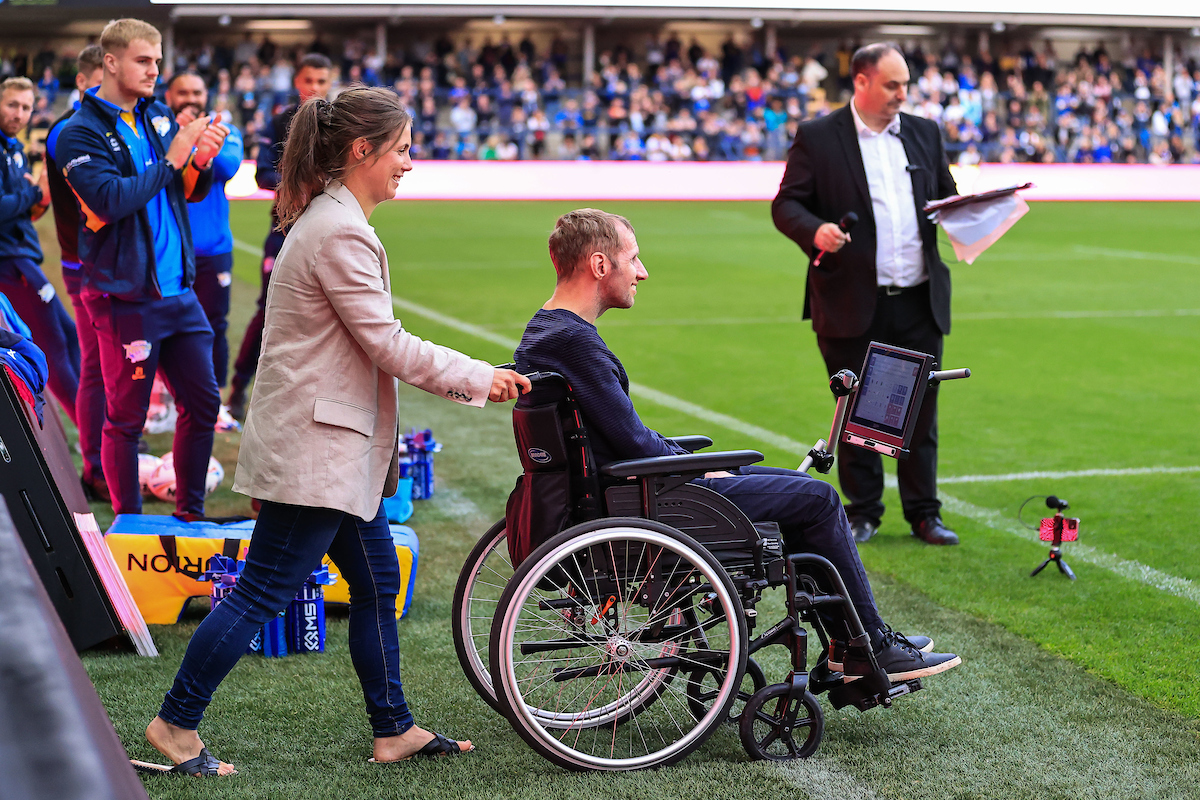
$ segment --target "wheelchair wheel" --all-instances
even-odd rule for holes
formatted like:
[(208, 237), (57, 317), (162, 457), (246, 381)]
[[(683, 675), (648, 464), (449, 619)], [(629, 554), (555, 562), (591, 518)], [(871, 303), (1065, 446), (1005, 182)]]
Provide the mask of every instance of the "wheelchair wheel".
[(756, 692), (746, 704), (739, 725), (740, 738), (747, 753), (754, 759), (784, 761), (809, 757), (817, 751), (823, 736), (824, 723), (822, 710), (816, 698), (807, 690), (796, 700), (789, 702), (789, 687), (785, 682), (768, 686)]
[(491, 626), (498, 600), (513, 572), (507, 547), (505, 521), (501, 519), (484, 534), (470, 552), (460, 573), (453, 597), (452, 612), (452, 629), (455, 646), (461, 666), (467, 678), (480, 697), (494, 709), (499, 710), (490, 674), (488, 649)]
[[(687, 691), (689, 710), (696, 719), (702, 718), (718, 695), (720, 687), (718, 674), (710, 669), (693, 670), (688, 676)], [(756, 661), (752, 658), (748, 658), (745, 674), (735, 700), (729, 709), (728, 722), (737, 724), (746, 704), (753, 694), (767, 685), (765, 675)]]
[[(516, 571), (500, 599), (489, 644), (490, 668), (500, 707), (523, 739), (537, 752), (562, 767), (578, 770), (627, 770), (666, 765), (686, 757), (727, 717), (743, 678), (747, 657), (747, 631), (739, 597), (719, 562), (701, 545), (675, 529), (650, 520), (610, 518), (578, 525), (542, 544)], [(712, 671), (715, 690), (709, 708), (698, 719), (691, 714), (686, 684), (674, 678), (698, 670)]]

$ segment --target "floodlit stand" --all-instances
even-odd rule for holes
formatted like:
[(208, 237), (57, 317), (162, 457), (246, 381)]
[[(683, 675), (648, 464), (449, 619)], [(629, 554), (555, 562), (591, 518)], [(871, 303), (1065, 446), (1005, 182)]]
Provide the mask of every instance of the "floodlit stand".
[(1076, 575), (1062, 557), (1061, 547), (1063, 532), (1064, 519), (1061, 507), (1056, 512), (1053, 518), (1053, 540), (1047, 559), (1031, 572), (1031, 577), (1038, 575), (1044, 568), (1052, 562), (1056, 563), (1060, 572), (1072, 580), (1076, 580)]

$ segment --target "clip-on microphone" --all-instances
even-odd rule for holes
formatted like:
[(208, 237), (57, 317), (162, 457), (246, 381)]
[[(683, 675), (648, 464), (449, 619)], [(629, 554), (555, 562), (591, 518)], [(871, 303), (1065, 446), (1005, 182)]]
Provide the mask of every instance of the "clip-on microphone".
[[(848, 212), (837, 222), (837, 227), (844, 233), (848, 234), (853, 226), (858, 222), (859, 218), (855, 212)], [(813, 266), (819, 266), (823, 257), (827, 251), (825, 250), (820, 250), (817, 256), (812, 262)]]

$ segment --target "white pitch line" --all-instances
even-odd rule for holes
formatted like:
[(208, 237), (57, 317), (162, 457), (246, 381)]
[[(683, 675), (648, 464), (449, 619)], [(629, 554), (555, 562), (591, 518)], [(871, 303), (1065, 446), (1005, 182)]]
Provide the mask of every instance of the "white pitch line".
[[(761, 427), (709, 409), (649, 387), (631, 383), (631, 392), (659, 405), (748, 436), (794, 455), (807, 455), (809, 446)], [(1094, 564), (1121, 576), (1200, 604), (1200, 586), (1189, 580), (1165, 573), (1132, 560), (1127, 560), (1086, 545), (1072, 543), (1071, 560)], [(948, 510), (1034, 543), (1042, 544), (1037, 533), (1012, 524), (997, 511), (978, 507), (940, 491), (940, 497)], [(517, 341), (401, 298), (393, 297), (396, 307), (509, 349), (516, 349)], [(1079, 471), (1078, 475), (1131, 474), (1149, 474), (1143, 470), (1177, 470), (1181, 472), (1200, 471), (1196, 468), (1161, 468)], [(1025, 473), (1034, 477), (1068, 476), (1061, 473)], [(890, 486), (895, 487), (895, 478), (889, 474), (887, 481)], [(940, 482), (975, 482), (951, 478)], [(988, 476), (963, 476), (971, 480)]]
[[(761, 427), (681, 399), (649, 387), (631, 383), (631, 391), (659, 405), (748, 436), (794, 455), (807, 455), (809, 446)], [(1099, 566), (1121, 576), (1200, 604), (1200, 586), (1189, 580), (1165, 573), (1132, 560), (1126, 560), (1077, 542), (1071, 546), (1071, 559)], [(398, 309), (418, 315), (510, 350), (515, 349), (519, 342), (405, 299), (393, 296), (393, 304)], [(1012, 524), (997, 511), (976, 506), (941, 492), (940, 497), (948, 510), (1034, 543), (1042, 544), (1037, 533)], [(1196, 472), (1198, 468), (1137, 468), (1125, 470), (1088, 470), (1075, 473), (1019, 473), (1033, 477), (1142, 474), (1152, 474), (1145, 470)], [(963, 476), (967, 479), (941, 479), (942, 483), (966, 483), (986, 480), (990, 476)], [(236, 240), (234, 245), (251, 252), (259, 252)], [(895, 477), (888, 475), (888, 484), (895, 487)], [(996, 479), (1019, 479), (999, 475)]]
[(884, 800), (884, 796), (862, 782), (856, 777), (840, 767), (834, 757), (819, 753), (815, 757), (799, 761), (788, 761), (779, 763), (780, 770), (786, 774), (791, 782), (812, 798), (838, 798), (838, 800)]
[[(1200, 309), (1181, 309), (1113, 310), (1054, 310), (1042, 312), (961, 312), (954, 315), (955, 320), (968, 321), (994, 321), (1032, 319), (1065, 319), (1152, 318), (1187, 317), (1200, 316)], [(682, 327), (751, 325), (762, 324), (798, 324), (806, 322), (798, 315), (773, 317), (727, 318), (719, 317), (708, 319), (696, 318), (605, 321), (605, 327), (676, 326)], [(262, 249), (235, 239), (234, 248), (252, 255), (261, 256)], [(524, 328), (524, 322), (488, 327)], [(478, 330), (467, 331), (479, 336), (489, 328), (481, 326), (471, 326)], [(1110, 254), (1123, 254), (1128, 251), (1104, 251)], [(1142, 253), (1147, 258), (1155, 254)], [(1194, 262), (1200, 265), (1200, 258)]]
[(953, 317), (955, 321), (978, 321), (1036, 319), (1059, 320), (1086, 319), (1153, 318), (1185, 317), (1200, 316), (1200, 309), (1129, 309), (1127, 310), (1058, 310), (1042, 312), (969, 312), (955, 313)]
[[(1108, 570), (1121, 577), (1144, 584), (1200, 605), (1200, 585), (1190, 580), (1172, 575), (1132, 560), (1127, 560), (1078, 542), (1072, 542), (1069, 551), (1070, 561), (1088, 563)], [(1037, 531), (1026, 529), (1008, 520), (998, 511), (977, 506), (940, 492), (945, 508), (953, 513), (965, 516), (994, 529), (1013, 535), (1030, 542), (1044, 546)]]
[(1089, 255), (1122, 259), (1171, 262), (1192, 265), (1200, 265), (1200, 258), (1184, 254), (1158, 253), (1143, 251), (1115, 249), (1077, 245), (1072, 248), (1074, 252), (1083, 255)]
[(1095, 469), (1072, 471), (1036, 471), (990, 475), (975, 475), (944, 477), (938, 477), (938, 484), (959, 484), (1001, 482), (1036, 479), (1060, 479), (1082, 477), (1110, 477), (1164, 474), (1184, 474), (1200, 472), (1200, 466), (1169, 467), (1163, 466), (1136, 468)]
[[(810, 446), (752, 424), (681, 399), (644, 385), (630, 382), (630, 393), (665, 407), (754, 438), (789, 453), (802, 456), (807, 454)], [(408, 300), (393, 296), (393, 304), (397, 309), (416, 314), (461, 332), (469, 334), (512, 351), (518, 346), (519, 341), (447, 315)]]

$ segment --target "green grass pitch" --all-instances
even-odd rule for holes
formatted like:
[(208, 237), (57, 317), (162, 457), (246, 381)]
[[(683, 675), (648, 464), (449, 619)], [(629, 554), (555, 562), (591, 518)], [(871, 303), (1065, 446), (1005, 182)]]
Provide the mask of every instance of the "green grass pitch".
[[(540, 760), (474, 695), (459, 671), (449, 633), (450, 592), (469, 544), (499, 515), (517, 469), (506, 408), (469, 411), (413, 390), (401, 393), (404, 424), (433, 427), (447, 447), (438, 460), (439, 493), (411, 521), (422, 538), (422, 560), (412, 614), (401, 625), (405, 677), (418, 720), (478, 742), (481, 750), (460, 761), (381, 769), (368, 766), (369, 735), (345, 645), (345, 622), (332, 622), (330, 654), (273, 662), (245, 658), (219, 692), (202, 732), (215, 751), (244, 770), (234, 781), (151, 781), (151, 797), (584, 797), (1191, 798), (1200, 784), (1200, 539), (1195, 526), (1200, 494), (1200, 445), (1192, 428), (1200, 410), (1200, 254), (1195, 204), (1040, 203), (974, 265), (953, 264), (954, 330), (946, 341), (945, 367), (970, 366), (974, 377), (942, 388), (939, 461), (946, 520), (963, 538), (958, 548), (929, 548), (908, 536), (893, 489), (881, 534), (861, 549), (885, 617), (901, 630), (927, 633), (965, 662), (890, 710), (827, 712), (826, 739), (816, 759), (784, 766), (748, 762), (733, 730), (720, 730), (700, 751), (673, 768), (629, 776), (567, 775)], [(827, 435), (832, 404), (811, 326), (800, 320), (804, 270), (800, 252), (772, 228), (767, 203), (604, 203), (634, 222), (649, 275), (632, 310), (607, 313), (598, 326), (636, 383), (779, 435), (766, 441), (635, 395), (645, 422), (666, 433), (708, 433), (721, 448), (759, 448), (770, 465), (795, 466), (795, 446)], [(586, 203), (401, 203), (382, 206), (371, 220), (389, 252), (393, 293), (418, 310), (400, 313), (407, 329), (492, 362), (507, 361), (527, 319), (553, 290), (545, 242), (557, 214)], [(169, 683), (196, 618), (152, 629), (164, 655), (154, 661), (91, 654), (84, 660), (132, 756), (151, 756), (139, 735)], [(1078, 582), (1049, 571), (1030, 579), (1047, 546), (1021, 537), (1015, 510), (1028, 496), (1067, 496), (1082, 522), (1080, 543), (1064, 548)], [(258, 259), (238, 249), (232, 336), (239, 337), (257, 289)], [(234, 236), (253, 250), (267, 232), (266, 203), (234, 203)], [(214, 513), (246, 509), (227, 481), (209, 505)], [(237, 436), (221, 435), (216, 454), (231, 471)], [(1053, 477), (964, 482), (957, 479), (1051, 472)], [(1060, 475), (1090, 470), (1140, 470), (1124, 475)], [(786, 665), (774, 658), (767, 675), (781, 676)]]

